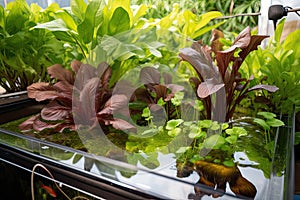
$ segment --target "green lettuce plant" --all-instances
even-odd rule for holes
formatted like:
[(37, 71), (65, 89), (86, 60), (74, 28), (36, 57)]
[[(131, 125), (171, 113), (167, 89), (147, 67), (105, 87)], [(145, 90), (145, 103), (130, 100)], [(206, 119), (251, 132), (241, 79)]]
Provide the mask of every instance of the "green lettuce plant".
[(141, 6), (133, 15), (133, 11), (130, 7), (129, 1), (108, 1), (107, 5), (105, 1), (93, 0), (88, 2), (88, 3), (83, 0), (72, 0), (70, 9), (62, 9), (54, 13), (54, 20), (46, 23), (41, 23), (34, 27), (34, 29), (46, 29), (52, 31), (58, 39), (63, 41), (72, 46), (78, 46), (78, 52), (83, 60), (84, 59), (91, 58), (91, 50), (94, 49), (104, 35), (113, 35), (130, 30), (139, 19), (145, 12), (145, 7)]
[(256, 78), (260, 79), (262, 83), (277, 86), (278, 90), (274, 93), (268, 93), (262, 92), (260, 96), (256, 98), (256, 102), (262, 103), (260, 107), (265, 110), (276, 113), (289, 114), (293, 111), (293, 105), (296, 105), (296, 111), (299, 110), (300, 100), (300, 83), (299, 61), (300, 49), (298, 44), (299, 40), (300, 31), (298, 30), (289, 34), (283, 41), (280, 40), (285, 20), (282, 20), (278, 25), (274, 35), (269, 41), (267, 47), (262, 47), (248, 56), (242, 68), (245, 74), (255, 73)]
[(25, 0), (16, 0), (16, 1), (9, 3), (6, 8), (0, 7), (0, 74), (1, 72), (0, 84), (7, 92), (24, 91), (31, 83), (48, 80), (47, 71), (47, 67), (56, 63), (63, 63), (68, 62), (68, 57), (66, 53), (69, 49), (64, 47), (62, 42), (56, 39), (52, 33), (46, 30), (31, 29), (37, 24), (51, 19), (50, 13), (57, 8), (53, 6), (44, 10), (34, 3), (29, 7)]

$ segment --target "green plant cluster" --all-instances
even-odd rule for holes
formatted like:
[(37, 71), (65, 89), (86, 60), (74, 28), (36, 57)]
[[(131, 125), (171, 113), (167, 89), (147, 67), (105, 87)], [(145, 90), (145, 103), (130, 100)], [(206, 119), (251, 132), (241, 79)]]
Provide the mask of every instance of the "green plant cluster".
[[(1, 74), (0, 85), (5, 88), (7, 92), (25, 90), (27, 86), (35, 82), (49, 80), (46, 73), (47, 67), (58, 63), (64, 66), (70, 66), (70, 62), (75, 59), (96, 64), (103, 61), (108, 62), (117, 72), (113, 74), (115, 82), (128, 70), (140, 63), (160, 61), (162, 63), (167, 56), (171, 59), (173, 64), (177, 61), (176, 54), (164, 51), (163, 46), (168, 44), (185, 46), (187, 39), (180, 36), (174, 36), (178, 34), (193, 39), (211, 30), (222, 23), (211, 26), (206, 26), (212, 19), (221, 16), (221, 12), (211, 12), (198, 16), (188, 10), (182, 10), (177, 6), (165, 16), (157, 19), (147, 17), (149, 5), (143, 4), (132, 6), (129, 0), (123, 1), (104, 1), (94, 0), (87, 2), (83, 0), (71, 0), (69, 8), (61, 8), (55, 2), (43, 10), (36, 4), (28, 5), (25, 0), (17, 0), (8, 4), (6, 8), (0, 7), (0, 35)], [(156, 42), (160, 36), (165, 38), (159, 40), (164, 44)], [(174, 37), (166, 37), (169, 33), (173, 33)]]
[[(236, 1), (228, 0), (199, 0), (195, 1), (191, 0), (171, 0), (165, 1), (143, 0), (131, 0), (133, 5), (138, 5), (143, 3), (149, 6), (149, 9), (146, 15), (148, 19), (149, 18), (162, 18), (168, 15), (177, 3), (181, 9), (188, 10), (199, 16), (204, 13), (212, 11), (216, 11), (220, 12), (224, 16), (230, 16), (239, 14), (256, 13), (260, 12), (260, 5), (261, 1), (257, 0), (234, 0)], [(258, 23), (258, 16), (240, 16), (227, 19), (226, 22), (221, 25), (220, 28), (227, 36), (233, 38), (235, 34), (241, 32), (245, 26), (249, 26), (253, 29), (257, 27)], [(210, 39), (210, 34), (206, 34), (199, 38), (205, 43), (208, 44)], [(220, 20), (212, 20), (209, 25), (220, 23)], [(240, 25), (243, 24), (243, 26)]]
[[(12, 66), (20, 73), (31, 72), (26, 78), (34, 77), (27, 88), (29, 97), (39, 101), (48, 101), (40, 113), (23, 122), (19, 127), (25, 131), (29, 130), (36, 135), (43, 130), (64, 133), (81, 128), (87, 138), (89, 152), (124, 158), (131, 164), (141, 163), (152, 169), (159, 166), (158, 153), (174, 153), (178, 162), (192, 166), (196, 163), (203, 163), (224, 166), (231, 169), (240, 175), (235, 169), (238, 164), (233, 156), (236, 151), (245, 151), (250, 160), (259, 163), (258, 167), (268, 174), (274, 147), (274, 128), (284, 125), (272, 112), (278, 114), (291, 108), (292, 103), (298, 105), (299, 93), (294, 93), (299, 87), (296, 66), (298, 64), (297, 31), (281, 43), (279, 33), (283, 26), (279, 24), (275, 37), (266, 49), (257, 48), (267, 36), (252, 35), (249, 27), (240, 32), (232, 42), (223, 38), (224, 34), (218, 30), (213, 31), (211, 45), (206, 45), (196, 40), (225, 22), (220, 22), (214, 25), (208, 24), (214, 19), (223, 15), (219, 12), (213, 11), (198, 15), (193, 10), (181, 8), (182, 3), (175, 4), (166, 11), (160, 11), (161, 6), (154, 7), (149, 4), (131, 5), (129, 0), (110, 0), (106, 1), (92, 0), (87, 3), (83, 0), (71, 0), (70, 8), (59, 8), (58, 4), (53, 4), (43, 11), (33, 3), (30, 8), (23, 0), (18, 0), (2, 10), (4, 20), (0, 21), (3, 33), (0, 38), (1, 45), (0, 50), (4, 47), (1, 63), (4, 76), (1, 80), (4, 85), (9, 81), (13, 85), (22, 80), (22, 84), (27, 83), (24, 78), (6, 73), (12, 71), (7, 65), (19, 61)], [(251, 102), (244, 108), (254, 110), (251, 116), (259, 115), (263, 118), (251, 118), (261, 129), (257, 127), (262, 149), (253, 149), (254, 143), (240, 143), (253, 136), (246, 129), (234, 122), (237, 110), (243, 102)], [(6, 45), (22, 37), (35, 44), (24, 45), (24, 49), (17, 55), (24, 60), (16, 60), (16, 51), (6, 49), (18, 44)], [(122, 139), (116, 146), (125, 151), (127, 155), (118, 155), (108, 146), (99, 150), (108, 137)], [(21, 16), (27, 16), (19, 28), (9, 28), (9, 21), (14, 12)], [(27, 59), (34, 61), (32, 57), (27, 57), (24, 52), (30, 55), (41, 52), (39, 63), (43, 63), (43, 69), (37, 64), (20, 65)], [(104, 135), (96, 134), (97, 125), (101, 126)], [(261, 160), (259, 150), (267, 154)], [(181, 80), (174, 80), (173, 71)], [(258, 102), (268, 102), (259, 108)], [(41, 39), (41, 47), (36, 47)], [(45, 81), (41, 74), (48, 77)], [(50, 137), (46, 138), (61, 139), (58, 137)], [(16, 10), (15, 5), (22, 7)], [(158, 12), (166, 12), (159, 16)], [(127, 74), (129, 78), (122, 80)], [(138, 88), (133, 86), (139, 82)], [(157, 8), (157, 13), (152, 11)], [(269, 112), (258, 112), (262, 110)]]
[(64, 47), (64, 43), (55, 38), (53, 34), (46, 30), (33, 29), (33, 27), (40, 23), (52, 20), (51, 13), (58, 9), (55, 5), (51, 6), (44, 10), (34, 3), (29, 7), (25, 1), (26, 0), (16, 0), (16, 1), (9, 3), (6, 8), (0, 7), (0, 71), (1, 75), (0, 84), (7, 92), (10, 92), (26, 90), (26, 87), (34, 82), (45, 80), (49, 80), (46, 71), (47, 67), (56, 63), (63, 63), (67, 62), (66, 53), (68, 50)]
[(262, 104), (256, 104), (261, 108), (279, 114), (291, 114), (293, 111), (293, 105), (297, 106), (295, 112), (299, 111), (300, 99), (300, 88), (299, 55), (300, 49), (298, 44), (299, 40), (300, 31), (298, 30), (291, 33), (282, 41), (281, 38), (285, 20), (283, 19), (277, 26), (274, 36), (269, 41), (267, 47), (261, 47), (256, 51), (250, 54), (245, 61), (242, 70), (246, 77), (253, 74), (257, 82), (261, 82), (270, 85), (275, 85), (280, 89), (273, 93), (268, 93), (263, 92), (255, 98), (255, 102)]

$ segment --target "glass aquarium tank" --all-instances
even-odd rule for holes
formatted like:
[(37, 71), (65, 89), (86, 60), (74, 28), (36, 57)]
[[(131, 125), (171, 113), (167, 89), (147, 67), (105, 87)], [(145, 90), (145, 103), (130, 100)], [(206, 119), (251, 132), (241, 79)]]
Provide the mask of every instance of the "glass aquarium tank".
[[(46, 199), (50, 196), (60, 199), (88, 199), (199, 199), (242, 199), (246, 198), (263, 199), (289, 199), (291, 195), (293, 168), (292, 160), (293, 150), (291, 143), (293, 137), (291, 119), (289, 119), (290, 123), (283, 127), (277, 128), (274, 153), (270, 157), (259, 141), (263, 139), (258, 131), (248, 131), (248, 135), (239, 141), (233, 155), (233, 166), (228, 159), (224, 165), (215, 159), (222, 159), (220, 155), (225, 156), (218, 149), (214, 149), (208, 153), (201, 159), (201, 154), (191, 154), (193, 158), (189, 159), (189, 149), (183, 153), (169, 153), (164, 149), (152, 153), (139, 151), (135, 153), (121, 152), (117, 146), (104, 151), (105, 147), (101, 143), (96, 136), (92, 137), (92, 132), (86, 140), (86, 149), (77, 150), (66, 146), (1, 129), (0, 140), (1, 154), (0, 158), (1, 172), (0, 177), (1, 181), (6, 183), (1, 189), (2, 196), (29, 199), (33, 196), (37, 199)], [(253, 129), (253, 125), (245, 120), (236, 122), (246, 129)], [(92, 139), (94, 146), (90, 147), (88, 141)], [(107, 155), (100, 156), (103, 151)], [(112, 138), (107, 139), (114, 143)], [(67, 133), (64, 137), (70, 137)]]
[[(7, 44), (3, 50), (8, 57), (2, 63), (3, 77), (0, 82), (6, 88), (7, 94), (0, 95), (0, 181), (7, 184), (0, 188), (1, 196), (7, 199), (216, 199), (290, 199), (293, 194), (293, 163), (294, 125), (295, 117), (293, 111), (281, 114), (292, 107), (291, 99), (284, 96), (288, 90), (280, 86), (287, 84), (294, 91), (295, 73), (276, 72), (289, 77), (281, 81), (280, 76), (272, 76), (274, 70), (282, 70), (287, 67), (274, 67), (274, 63), (281, 64), (271, 55), (283, 54), (284, 66), (294, 58), (298, 67), (298, 59), (287, 49), (282, 53), (282, 46), (278, 46), (279, 53), (273, 53), (272, 47), (265, 52), (258, 48), (267, 35), (253, 35), (249, 26), (237, 35), (233, 41), (226, 40), (223, 32), (215, 30), (223, 21), (210, 26), (209, 22), (222, 16), (220, 12), (213, 11), (198, 15), (175, 4), (173, 10), (157, 19), (156, 11), (147, 13), (147, 4), (130, 6), (130, 1), (75, 1), (67, 8), (52, 4), (43, 10), (34, 3), (30, 8), (25, 1), (20, 0), (3, 9), (5, 26), (12, 26), (15, 19), (23, 19), (25, 27), (20, 23), (19, 32), (11, 31), (21, 42), (16, 42), (7, 34), (3, 34), (2, 43)], [(210, 45), (204, 44), (200, 38), (210, 30), (212, 34)], [(15, 65), (16, 60), (24, 65)]]

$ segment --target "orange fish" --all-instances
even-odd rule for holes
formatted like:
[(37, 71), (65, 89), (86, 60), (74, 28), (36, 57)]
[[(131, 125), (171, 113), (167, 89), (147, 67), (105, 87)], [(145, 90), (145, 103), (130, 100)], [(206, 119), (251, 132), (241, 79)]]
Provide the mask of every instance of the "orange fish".
[(57, 197), (57, 195), (54, 190), (50, 187), (43, 184), (42, 183), (41, 188), (44, 189), (50, 196), (55, 197)]

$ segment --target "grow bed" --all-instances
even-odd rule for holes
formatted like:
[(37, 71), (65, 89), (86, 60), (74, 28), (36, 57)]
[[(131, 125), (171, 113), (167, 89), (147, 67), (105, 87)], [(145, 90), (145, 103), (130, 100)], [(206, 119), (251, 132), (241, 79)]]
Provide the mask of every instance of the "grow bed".
[[(178, 167), (178, 163), (172, 153), (158, 152), (157, 157), (159, 165), (151, 168), (151, 162), (143, 162), (142, 156), (147, 161), (147, 155), (139, 152), (139, 160), (136, 165), (132, 165), (129, 159), (125, 159), (117, 153), (112, 151), (104, 156), (96, 150), (106, 148), (94, 138), (90, 138), (94, 146), (89, 146), (88, 140), (78, 149), (47, 141), (49, 138), (36, 138), (6, 130), (0, 128), (1, 167), (7, 170), (2, 170), (1, 179), (8, 182), (7, 187), (2, 187), (1, 193), (10, 195), (14, 194), (15, 188), (21, 191), (21, 197), (30, 198), (31, 194), (29, 186), (31, 174), (35, 173), (34, 190), (35, 196), (42, 195), (50, 195), (41, 188), (41, 182), (49, 184), (56, 193), (58, 198), (65, 199), (63, 195), (53, 183), (58, 182), (60, 188), (71, 198), (78, 196), (83, 196), (88, 199), (142, 199), (154, 199), (195, 199), (199, 198), (206, 199), (216, 198), (221, 199), (229, 199), (250, 198), (243, 196), (237, 196), (231, 189), (230, 180), (226, 184), (225, 193), (216, 188), (212, 188), (198, 182), (199, 174), (195, 170), (187, 174), (183, 171), (187, 169), (182, 167), (181, 176)], [(274, 155), (267, 159), (263, 157), (264, 152), (260, 152), (260, 162), (271, 161), (260, 165), (247, 157), (247, 151), (261, 151), (259, 144), (261, 139), (256, 131), (249, 131), (250, 135), (239, 142), (239, 150), (234, 153), (234, 158), (241, 176), (251, 183), (256, 189), (255, 199), (290, 199), (293, 195), (293, 140), (294, 136), (293, 125), (294, 119), (285, 119), (286, 125), (277, 129), (276, 133)], [(254, 129), (248, 120), (241, 120), (238, 124), (248, 130)], [(39, 163), (52, 173), (54, 178), (41, 167), (33, 172), (34, 166)], [(208, 167), (213, 168), (215, 164), (210, 163)], [(18, 173), (22, 175), (13, 178)], [(113, 142), (112, 137), (108, 140)]]

